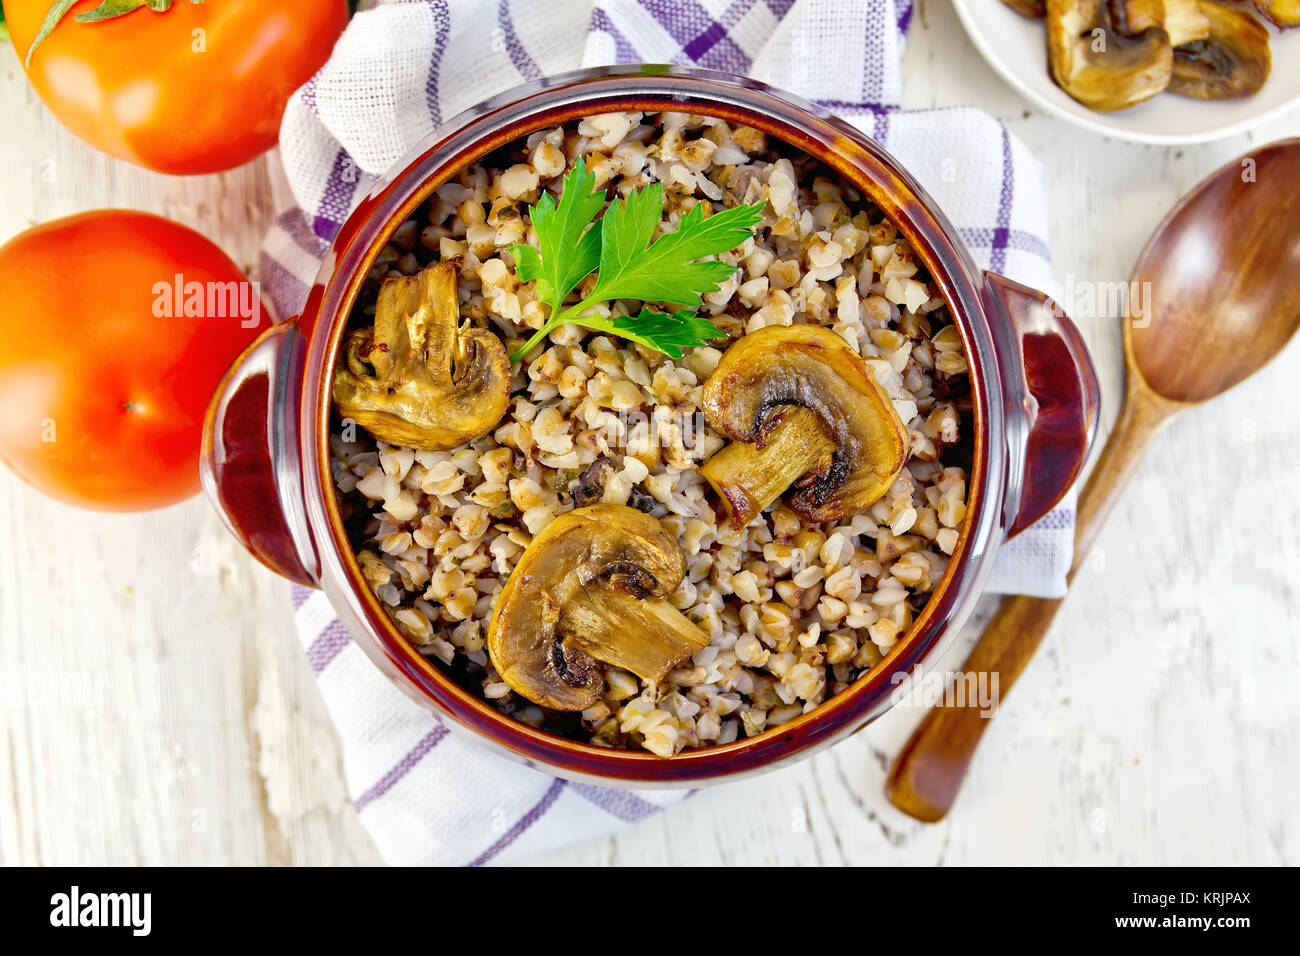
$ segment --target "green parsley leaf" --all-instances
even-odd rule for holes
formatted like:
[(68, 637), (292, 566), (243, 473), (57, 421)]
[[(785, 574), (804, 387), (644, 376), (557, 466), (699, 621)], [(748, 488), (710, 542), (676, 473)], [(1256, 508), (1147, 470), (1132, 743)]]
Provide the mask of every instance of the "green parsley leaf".
[(588, 228), (606, 203), (603, 191), (595, 191), (595, 176), (587, 170), (584, 160), (580, 158), (575, 167), (565, 178), (559, 204), (546, 192), (531, 211), (531, 220), (538, 239), (538, 248), (518, 243), (510, 249), (515, 256), (517, 277), (525, 281), (537, 280), (537, 298), (551, 308), (552, 316), (562, 311), (564, 300), (581, 280), (597, 268), (601, 247), (600, 228)]
[(663, 212), (662, 185), (656, 182), (624, 200), (611, 205), (602, 221), (602, 244), (599, 276), (592, 294), (602, 300), (630, 299), (699, 307), (702, 293), (715, 291), (736, 271), (733, 266), (717, 261), (693, 261), (701, 257), (725, 253), (744, 242), (761, 217), (759, 209), (747, 206), (734, 207), (705, 218), (703, 205), (698, 203), (683, 216), (677, 229), (650, 243), (650, 238)]
[(670, 314), (644, 309), (636, 316), (621, 316), (601, 321), (604, 327), (596, 330), (619, 336), (662, 352), (674, 359), (681, 359), (684, 349), (697, 347), (713, 340), (725, 338), (725, 333), (711, 320), (698, 314), (694, 309), (686, 309)]
[[(720, 261), (696, 261), (706, 256), (720, 255), (742, 244), (761, 219), (762, 203), (722, 210), (706, 218), (699, 202), (680, 219), (677, 230), (653, 239), (664, 211), (663, 184), (654, 183), (608, 205), (598, 225), (592, 224), (604, 204), (603, 194), (594, 190), (595, 179), (581, 159), (565, 178), (559, 205), (546, 193), (530, 213), (538, 241), (538, 248), (520, 244), (512, 247), (519, 279), (536, 282), (537, 298), (551, 309), (547, 322), (510, 358), (519, 361), (555, 328), (569, 322), (627, 339), (680, 359), (683, 350), (724, 336), (713, 322), (696, 314), (703, 294), (717, 290), (737, 268)], [(669, 314), (644, 308), (635, 316), (604, 317), (591, 311), (598, 302), (633, 300), (690, 307)], [(599, 270), (590, 294), (566, 309), (564, 299), (589, 275)]]

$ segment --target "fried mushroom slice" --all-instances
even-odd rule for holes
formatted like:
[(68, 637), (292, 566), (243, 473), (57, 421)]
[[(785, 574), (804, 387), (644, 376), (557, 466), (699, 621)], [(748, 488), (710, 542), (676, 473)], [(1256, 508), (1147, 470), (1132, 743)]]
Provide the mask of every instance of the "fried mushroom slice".
[(1260, 14), (1269, 20), (1277, 27), (1282, 30), (1300, 27), (1300, 0), (1254, 0), (1254, 5)]
[(1036, 19), (1041, 19), (1046, 16), (1046, 0), (1001, 0), (1004, 4), (1027, 18)]
[(413, 276), (393, 276), (384, 280), (379, 293), (373, 327), (352, 331), (345, 344), (345, 362), (337, 369), (332, 385), (333, 400), (340, 416), (353, 421), (384, 442), (422, 450), (449, 450), (490, 431), (505, 413), (509, 396), (510, 367), (502, 341), (491, 331), (460, 324), (457, 296), (458, 261), (452, 260), (432, 264)]
[(533, 538), (505, 584), (491, 618), (487, 640), (490, 659), (503, 680), (518, 693), (537, 704), (561, 711), (581, 711), (596, 704), (604, 687), (604, 664), (622, 668), (653, 684), (709, 643), (709, 636), (667, 601), (686, 572), (685, 558), (678, 543), (655, 517), (623, 505), (597, 504), (560, 515)]
[(803, 518), (819, 522), (833, 521), (865, 509), (884, 494), (903, 469), (909, 451), (907, 429), (861, 356), (831, 329), (806, 325), (770, 326), (751, 333), (732, 344), (703, 388), (702, 406), (710, 426), (733, 441), (703, 465), (701, 471), (727, 505), (733, 526), (743, 527), (793, 485), (796, 490), (785, 503)]
[(1107, 10), (1110, 18), (1110, 22), (1115, 31), (1126, 37), (1136, 36), (1153, 27), (1164, 28), (1166, 10), (1164, 0), (1108, 0)]
[(1199, 0), (1109, 0), (1108, 10), (1114, 29), (1124, 37), (1135, 37), (1154, 27), (1165, 29), (1172, 47), (1209, 36), (1209, 19), (1201, 12)]
[(1155, 96), (1167, 88), (1172, 74), (1173, 52), (1167, 32), (1162, 27), (1151, 25), (1138, 34), (1126, 35), (1119, 30), (1116, 18), (1118, 0), (1047, 0), (1047, 19), (1049, 59), (1054, 81), (1072, 98), (1095, 111), (1112, 111), (1127, 108)]
[(1200, 99), (1222, 99), (1251, 96), (1262, 88), (1272, 70), (1268, 30), (1247, 11), (1225, 7), (1217, 3), (1202, 3), (1201, 8), (1209, 22), (1209, 37), (1176, 47), (1173, 52), (1173, 71), (1169, 89), (1177, 94)]
[(1163, 0), (1165, 11), (1163, 26), (1170, 39), (1171, 45), (1176, 48), (1181, 45), (1206, 38), (1210, 35), (1210, 21), (1200, 0)]

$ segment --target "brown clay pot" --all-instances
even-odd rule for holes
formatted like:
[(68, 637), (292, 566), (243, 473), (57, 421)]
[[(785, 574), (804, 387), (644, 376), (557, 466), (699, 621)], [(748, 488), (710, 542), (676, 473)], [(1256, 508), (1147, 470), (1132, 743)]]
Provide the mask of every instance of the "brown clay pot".
[[(931, 656), (957, 631), (977, 598), (1000, 543), (1048, 512), (1075, 479), (1089, 451), (1098, 418), (1097, 376), (1077, 330), (1043, 294), (978, 268), (949, 222), (906, 170), (861, 132), (810, 104), (761, 84), (724, 74), (659, 67), (624, 66), (581, 71), (524, 85), (458, 116), (423, 143), (357, 206), (336, 236), (300, 316), (271, 328), (239, 358), (219, 387), (208, 416), (203, 459), (205, 486), (230, 528), (261, 561), (292, 581), (323, 589), (354, 639), (386, 675), (410, 697), (507, 754), (558, 775), (618, 785), (694, 785), (767, 769), (844, 738), (884, 711), (900, 676)], [(330, 378), (351, 307), (370, 265), (392, 231), (453, 173), (514, 139), (591, 113), (629, 110), (702, 112), (749, 125), (812, 154), (854, 184), (899, 227), (946, 298), (965, 343), (973, 396), (974, 438), (967, 513), (957, 550), (925, 609), (879, 665), (811, 712), (761, 735), (666, 758), (581, 744), (524, 726), (457, 685), (403, 639), (362, 577), (336, 507), (329, 466)]]

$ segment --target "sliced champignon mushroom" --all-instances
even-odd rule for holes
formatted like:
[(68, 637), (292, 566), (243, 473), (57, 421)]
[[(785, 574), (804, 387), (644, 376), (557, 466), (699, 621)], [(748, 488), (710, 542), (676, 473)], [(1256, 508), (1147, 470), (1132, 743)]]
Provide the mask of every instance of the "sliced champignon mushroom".
[(1169, 37), (1169, 43), (1173, 47), (1209, 36), (1209, 20), (1201, 10), (1199, 0), (1108, 0), (1108, 12), (1115, 31), (1126, 37), (1135, 37), (1152, 28), (1162, 28)]
[(1115, 31), (1126, 37), (1136, 36), (1154, 27), (1163, 28), (1166, 14), (1165, 0), (1108, 0), (1106, 10)]
[(1210, 34), (1211, 27), (1209, 18), (1203, 9), (1200, 0), (1163, 0), (1164, 10), (1164, 28), (1169, 37), (1171, 45), (1176, 48), (1181, 45), (1207, 38)]
[(1173, 54), (1173, 71), (1169, 90), (1185, 96), (1202, 99), (1238, 98), (1253, 95), (1263, 86), (1272, 68), (1268, 30), (1247, 11), (1230, 8), (1216, 3), (1205, 3), (1200, 5), (1210, 24), (1209, 37), (1175, 47)]
[(1254, 5), (1260, 14), (1269, 20), (1277, 27), (1283, 30), (1300, 27), (1300, 0), (1254, 0)]
[(1024, 16), (1033, 19), (1040, 19), (1046, 17), (1046, 0), (1003, 0), (1004, 4)]
[(565, 490), (570, 494), (576, 506), (581, 507), (600, 502), (605, 492), (605, 487), (616, 471), (616, 464), (609, 456), (601, 456), (588, 465)]
[(704, 386), (702, 404), (709, 425), (733, 441), (703, 465), (700, 471), (727, 504), (733, 525), (742, 528), (791, 486), (796, 489), (785, 504), (809, 521), (833, 521), (862, 510), (881, 497), (899, 475), (908, 457), (908, 434), (892, 403), (861, 357), (831, 329), (806, 325), (768, 326), (747, 335), (731, 345)]
[(488, 629), (488, 650), (495, 669), (512, 689), (533, 702), (556, 710), (581, 711), (597, 703), (604, 685), (603, 664), (621, 667), (654, 684), (708, 643), (710, 637), (667, 600), (685, 574), (686, 564), (680, 546), (657, 519), (626, 505), (598, 504), (565, 513), (552, 521), (530, 543), (502, 589)]
[(1167, 88), (1172, 74), (1173, 53), (1168, 34), (1162, 27), (1151, 25), (1138, 34), (1126, 35), (1118, 30), (1116, 9), (1121, 0), (1047, 0), (1047, 23), (1050, 66), (1055, 82), (1073, 98), (1094, 111), (1111, 111), (1127, 108), (1155, 96)]
[(753, 441), (733, 441), (702, 465), (701, 473), (721, 496), (734, 527), (744, 527), (805, 475), (826, 473), (833, 460), (835, 445), (824, 429), (815, 413), (801, 406), (786, 405), (775, 408), (764, 424), (763, 433)]
[(435, 263), (413, 276), (393, 276), (384, 280), (379, 293), (373, 327), (352, 331), (345, 344), (345, 360), (336, 371), (331, 390), (337, 411), (385, 442), (423, 450), (448, 450), (487, 433), (505, 413), (509, 396), (510, 366), (501, 340), (491, 331), (460, 324), (456, 287), (458, 267), (456, 260)]

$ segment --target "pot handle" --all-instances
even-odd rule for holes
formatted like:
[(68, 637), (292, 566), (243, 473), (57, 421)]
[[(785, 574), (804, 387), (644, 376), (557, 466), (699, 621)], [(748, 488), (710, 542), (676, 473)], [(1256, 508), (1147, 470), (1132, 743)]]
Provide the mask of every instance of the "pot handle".
[(1073, 484), (1088, 457), (1099, 422), (1100, 390), (1095, 368), (1078, 329), (1049, 296), (995, 273), (985, 272), (994, 303), (1015, 333), (1019, 349), (1019, 370), (1024, 378), (1008, 393), (1027, 396), (1020, 411), (1028, 420), (1028, 438), (1024, 450), (1025, 464), (1018, 510), (1007, 537), (1017, 534), (1049, 512)]
[(293, 410), (303, 341), (294, 318), (268, 328), (238, 357), (217, 386), (205, 417), (200, 467), (204, 488), (228, 528), (255, 557), (270, 569), (296, 583), (316, 588), (318, 568), (315, 552), (306, 525), (296, 445), (284, 417)]

